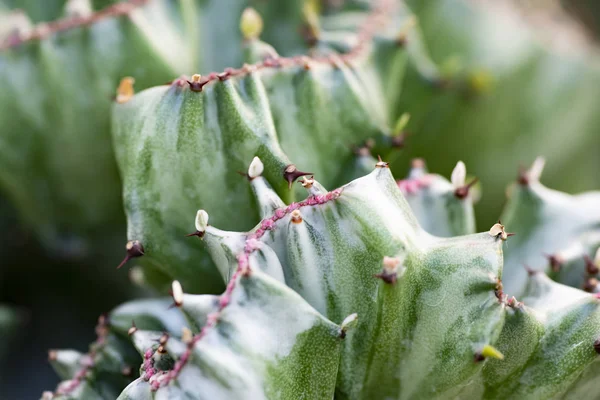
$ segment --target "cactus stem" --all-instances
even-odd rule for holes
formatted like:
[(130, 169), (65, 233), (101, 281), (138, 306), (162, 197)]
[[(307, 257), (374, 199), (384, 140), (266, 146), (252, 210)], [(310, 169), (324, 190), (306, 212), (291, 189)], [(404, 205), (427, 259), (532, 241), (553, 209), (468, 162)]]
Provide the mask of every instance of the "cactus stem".
[(95, 360), (96, 356), (106, 344), (106, 338), (108, 334), (108, 326), (107, 328), (108, 320), (104, 314), (99, 317), (95, 331), (98, 336), (95, 342), (91, 347), (93, 349), (85, 356), (88, 362), (82, 363), (82, 367), (67, 384), (59, 386), (55, 393), (53, 395), (69, 397), (68, 395), (75, 390), (88, 375), (91, 370), (94, 366), (96, 361)]
[(376, 168), (389, 168), (389, 163), (383, 161), (381, 157), (381, 156), (378, 155), (378, 162), (376, 164)]
[(311, 172), (304, 172), (297, 170), (297, 168), (294, 164), (290, 164), (285, 167), (283, 175), (284, 179), (288, 182), (288, 188), (291, 189), (293, 182), (294, 182), (299, 178), (303, 176), (312, 175), (314, 174)]
[(122, 104), (127, 102), (133, 97), (135, 93), (134, 88), (135, 79), (131, 77), (126, 77), (121, 80), (117, 89), (117, 92), (115, 100), (117, 103)]
[(559, 254), (545, 254), (545, 256), (548, 260), (550, 264), (551, 270), (556, 273), (560, 271), (564, 262), (564, 258)]
[(474, 178), (471, 182), (467, 184), (456, 189), (454, 193), (457, 198), (462, 199), (466, 198), (469, 194), (471, 188), (478, 182), (478, 178)]
[(133, 258), (141, 257), (145, 254), (143, 245), (140, 241), (136, 240), (129, 240), (126, 245), (126, 255), (122, 262), (116, 267), (119, 269), (123, 266), (130, 260)]
[[(165, 375), (153, 388), (154, 391), (163, 386), (168, 385), (171, 380), (175, 379), (190, 357), (196, 343), (202, 339), (211, 328), (215, 326), (223, 309), (229, 305), (232, 293), (236, 286), (238, 280), (242, 277), (246, 277), (250, 275), (252, 271), (249, 261), (249, 255), (260, 247), (256, 245), (258, 241), (267, 231), (275, 229), (275, 223), (283, 218), (289, 213), (293, 219), (294, 212), (303, 207), (312, 206), (326, 203), (338, 199), (342, 193), (342, 189), (339, 188), (328, 193), (312, 196), (301, 202), (293, 203), (286, 207), (275, 210), (273, 215), (262, 220), (258, 229), (248, 236), (243, 251), (237, 255), (237, 267), (230, 279), (225, 291), (220, 297), (218, 310), (208, 316), (207, 321), (198, 334), (192, 337), (188, 344), (188, 348), (175, 364), (174, 368)], [(347, 329), (354, 325), (351, 322), (356, 320), (356, 315), (354, 314), (345, 319), (340, 332), (340, 337), (345, 337)], [(181, 289), (173, 287), (172, 291), (175, 302), (177, 303), (176, 293)], [(181, 295), (183, 298), (183, 293), (181, 290)]]
[(499, 360), (503, 360), (504, 359), (504, 355), (499, 351), (497, 349), (490, 345), (485, 345), (480, 352), (476, 352), (475, 355), (475, 362), (479, 362), (483, 361), (487, 358), (494, 358)]

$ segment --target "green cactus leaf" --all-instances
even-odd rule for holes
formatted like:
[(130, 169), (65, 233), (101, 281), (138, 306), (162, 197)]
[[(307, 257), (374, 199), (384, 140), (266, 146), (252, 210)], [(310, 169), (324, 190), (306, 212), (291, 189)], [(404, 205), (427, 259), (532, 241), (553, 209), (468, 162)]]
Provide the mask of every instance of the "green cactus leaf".
[[(549, 264), (546, 256), (553, 255), (559, 258), (562, 251), (570, 252), (579, 250), (578, 258), (582, 260), (584, 255), (595, 256), (591, 251), (597, 247), (600, 233), (600, 192), (591, 192), (573, 196), (547, 188), (538, 181), (541, 168), (538, 172), (533, 168), (528, 172), (523, 174), (522, 183), (514, 185), (510, 192), (510, 197), (502, 216), (502, 222), (517, 234), (506, 252), (506, 272), (504, 282), (506, 291), (520, 298), (524, 289), (526, 272), (522, 265), (536, 271), (545, 271)], [(582, 287), (585, 274), (585, 266), (578, 271), (567, 271), (557, 274), (559, 278), (578, 287)]]
[[(553, 25), (538, 36), (522, 18), (536, 13), (514, 9), (523, 2), (475, 4), (467, 0), (440, 0), (424, 1), (412, 0), (407, 3), (416, 14), (420, 30), (432, 58), (440, 66), (441, 82), (419, 80), (412, 66), (407, 72), (401, 105), (396, 116), (404, 112), (411, 113), (411, 138), (406, 152), (408, 157), (426, 157), (432, 170), (449, 173), (457, 159), (462, 159), (477, 175), (485, 185), (486, 192), (477, 211), (480, 228), (488, 226), (500, 214), (505, 198), (504, 189), (519, 164), (540, 155), (548, 159), (548, 185), (574, 193), (598, 185), (599, 159), (596, 154), (600, 144), (597, 128), (600, 121), (591, 102), (596, 98), (600, 77), (596, 52), (581, 47), (581, 41), (566, 39), (567, 46), (557, 49), (548, 43), (559, 43), (555, 38), (571, 37), (571, 31), (562, 32)], [(407, 160), (393, 165), (395, 174), (403, 173)]]
[[(151, 355), (156, 343), (147, 354), (149, 362), (144, 364), (142, 377), (125, 389), (120, 399), (173, 398), (192, 396), (199, 399), (236, 398), (266, 398), (293, 399), (302, 398), (327, 399), (333, 396), (342, 341), (340, 327), (324, 318), (297, 294), (277, 281), (258, 271), (253, 271), (250, 275), (239, 274), (226, 294), (228, 303), (215, 313), (211, 322), (193, 340), (193, 347), (182, 346), (181, 342), (169, 338), (165, 345), (168, 354), (179, 361), (169, 370), (157, 368), (157, 357)], [(145, 341), (150, 345), (156, 342), (157, 333), (146, 333)]]
[[(592, 374), (598, 370), (599, 355), (593, 346), (600, 336), (600, 302), (598, 297), (554, 282), (541, 273), (534, 273), (529, 279), (523, 303), (516, 302), (509, 308), (505, 324), (497, 344), (498, 349), (505, 355), (505, 361), (490, 360), (483, 369), (485, 384), (484, 398), (500, 398), (511, 397), (532, 399), (541, 398), (576, 398), (583, 394), (594, 397), (590, 390), (596, 377)], [(522, 304), (531, 304), (532, 308)]]
[[(337, 186), (345, 164), (338, 161), (353, 157), (348, 143), (360, 143), (367, 138), (388, 134), (385, 108), (381, 103), (381, 83), (368, 71), (373, 68), (369, 56), (360, 56), (350, 64), (342, 62), (342, 57), (332, 56), (325, 59), (294, 59), (276, 62), (283, 68), (264, 67), (254, 71), (249, 67), (218, 79), (214, 76), (193, 78), (201, 93), (192, 90), (186, 80), (177, 80), (170, 86), (159, 87), (140, 93), (126, 104), (115, 104), (113, 122), (116, 153), (123, 179), (126, 212), (128, 217), (128, 238), (142, 243), (145, 250), (145, 259), (164, 273), (179, 280), (191, 291), (215, 291), (216, 276), (210, 276), (211, 264), (184, 236), (190, 229), (188, 216), (200, 207), (210, 210), (211, 220), (228, 229), (248, 229), (256, 217), (246, 184), (236, 172), (243, 171), (256, 154), (264, 161), (266, 175), (285, 199), (290, 199), (283, 176), (285, 168), (294, 161), (299, 168), (308, 168), (327, 186)], [(204, 272), (202, 282), (197, 279), (198, 263)], [(236, 193), (227, 199), (226, 205), (219, 193)], [(237, 210), (235, 215), (230, 214), (230, 209)]]
[(51, 399), (115, 399), (127, 384), (137, 377), (136, 367), (141, 359), (127, 335), (131, 332), (132, 323), (141, 330), (154, 330), (170, 332), (174, 335), (180, 335), (185, 324), (185, 320), (178, 310), (169, 308), (171, 302), (167, 300), (141, 300), (123, 304), (118, 307), (106, 317), (101, 317), (96, 328), (98, 339), (90, 345), (90, 350), (86, 355), (73, 350), (51, 350), (49, 354), (50, 363), (57, 373), (64, 381), (59, 384)]
[[(495, 341), (503, 322), (503, 312), (495, 292), (502, 265), (501, 241), (487, 233), (451, 239), (434, 239), (419, 227), (389, 170), (383, 163), (370, 174), (329, 193), (321, 192), (313, 181), (306, 200), (276, 211), (250, 232), (243, 235), (247, 240), (244, 246), (235, 234), (207, 226), (203, 238), (213, 259), (224, 263), (216, 265), (225, 277), (230, 277), (241, 261), (232, 255), (247, 252), (247, 263), (291, 287), (327, 318), (337, 321), (354, 311), (360, 316), (357, 328), (345, 339), (337, 390), (339, 398), (370, 398), (423, 396), (451, 392), (453, 387), (469, 379), (482, 367), (473, 362), (474, 354), (485, 344)], [(434, 329), (444, 331), (439, 337), (460, 337), (461, 341), (432, 341), (427, 333)], [(386, 256), (392, 257), (387, 262), (395, 263), (396, 271), (387, 276), (381, 260)], [(266, 185), (258, 175), (250, 182), (253, 186)], [(259, 202), (271, 196), (264, 191), (259, 194)], [(395, 284), (385, 281), (393, 275)], [(385, 283), (375, 279), (374, 275), (380, 276)], [(437, 385), (430, 385), (434, 375)]]
[[(428, 232), (436, 236), (449, 237), (460, 235), (471, 234), (475, 232), (475, 221), (473, 205), (473, 195), (470, 190), (474, 180), (466, 184), (466, 171), (452, 183), (440, 175), (428, 173), (423, 161), (418, 159), (413, 162), (413, 166), (407, 178), (398, 182), (399, 186), (410, 205), (412, 210), (422, 227)], [(460, 167), (456, 166), (455, 171), (459, 172)]]
[[(0, 141), (0, 184), (23, 216), (50, 247), (65, 248), (73, 237), (102, 237), (101, 232), (113, 234), (121, 222), (120, 187), (108, 133), (110, 125), (109, 112), (114, 89), (121, 78), (128, 75), (134, 77), (141, 88), (164, 82), (179, 73), (193, 68), (193, 61), (187, 53), (185, 42), (176, 20), (171, 20), (168, 2), (158, 0), (136, 7), (136, 2), (124, 7), (105, 10), (93, 24), (82, 24), (66, 31), (59, 26), (44, 35), (44, 40), (36, 40), (37, 32), (27, 41), (4, 46), (0, 53), (0, 83), (2, 87), (0, 121), (3, 131)], [(71, 252), (80, 253), (86, 249), (76, 248)]]

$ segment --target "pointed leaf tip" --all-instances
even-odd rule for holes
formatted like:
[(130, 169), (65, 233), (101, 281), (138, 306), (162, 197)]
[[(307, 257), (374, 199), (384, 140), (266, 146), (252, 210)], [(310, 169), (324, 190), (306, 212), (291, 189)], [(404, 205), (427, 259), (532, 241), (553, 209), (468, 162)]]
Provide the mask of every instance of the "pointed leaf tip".
[(183, 303), (183, 290), (181, 285), (179, 281), (176, 280), (172, 282), (172, 295), (174, 302), (177, 307), (180, 307)]
[(357, 313), (353, 313), (344, 319), (341, 325), (340, 334), (341, 339), (345, 338), (346, 334), (348, 330), (353, 328), (357, 325), (358, 321), (358, 317)]
[(458, 161), (458, 162), (452, 172), (451, 177), (451, 182), (454, 188), (457, 189), (461, 188), (465, 185), (466, 177), (466, 167), (463, 161)]
[(115, 99), (117, 103), (122, 104), (127, 102), (133, 97), (135, 93), (134, 88), (135, 79), (131, 77), (126, 77), (121, 80), (119, 85), (117, 89), (116, 97)]
[(198, 210), (196, 215), (195, 222), (195, 226), (198, 232), (202, 233), (205, 232), (208, 225), (209, 216), (205, 210)]
[(252, 7), (247, 7), (243, 12), (241, 16), (240, 23), (240, 29), (245, 40), (257, 39), (262, 32), (264, 24), (262, 18), (258, 12)]
[(481, 351), (481, 355), (485, 358), (494, 358), (499, 360), (503, 360), (504, 359), (504, 355), (499, 351), (497, 349), (490, 345), (485, 345)]
[(262, 162), (259, 157), (254, 157), (249, 167), (248, 172), (248, 176), (251, 180), (259, 176), (261, 176), (264, 170), (264, 165)]

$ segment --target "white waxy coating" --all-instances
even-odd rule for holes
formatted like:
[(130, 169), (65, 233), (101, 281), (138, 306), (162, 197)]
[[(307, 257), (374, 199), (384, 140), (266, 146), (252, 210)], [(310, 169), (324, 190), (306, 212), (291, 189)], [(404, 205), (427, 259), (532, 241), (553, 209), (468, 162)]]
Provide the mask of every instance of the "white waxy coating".
[(208, 225), (208, 224), (209, 217), (206, 211), (202, 210), (198, 210), (197, 213), (195, 221), (195, 226), (198, 232), (205, 232)]

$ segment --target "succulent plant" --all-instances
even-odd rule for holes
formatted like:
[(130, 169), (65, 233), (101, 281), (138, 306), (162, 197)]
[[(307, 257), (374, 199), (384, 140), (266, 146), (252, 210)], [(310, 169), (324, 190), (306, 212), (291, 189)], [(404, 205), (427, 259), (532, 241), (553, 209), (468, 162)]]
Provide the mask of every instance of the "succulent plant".
[[(235, 2), (223, 23), (223, 30), (241, 15), (242, 52), (220, 51), (214, 41), (198, 51), (194, 40), (202, 34), (216, 35), (193, 22), (220, 15), (224, 2), (131, 0), (90, 15), (92, 2), (68, 1), (78, 14), (47, 29), (12, 30), (0, 59), (0, 78), (8, 90), (0, 102), (12, 106), (0, 114), (1, 126), (15, 127), (4, 141), (17, 143), (21, 125), (30, 129), (25, 136), (39, 147), (21, 146), (23, 153), (41, 161), (40, 178), (26, 177), (23, 158), (0, 154), (6, 166), (0, 180), (49, 244), (60, 238), (62, 229), (84, 237), (119, 213), (97, 194), (115, 198), (121, 188), (116, 175), (106, 143), (112, 143), (121, 179), (128, 238), (123, 266), (133, 259), (142, 267), (139, 279), (165, 293), (170, 287), (172, 298), (126, 303), (98, 321), (97, 338), (86, 355), (72, 350), (52, 350), (48, 358), (64, 382), (43, 399), (136, 399), (195, 398), (199, 399), (396, 398), (515, 398), (596, 397), (600, 346), (600, 299), (597, 282), (600, 240), (599, 192), (572, 196), (550, 190), (539, 183), (543, 161), (520, 173), (503, 217), (486, 232), (477, 234), (473, 206), (480, 190), (462, 162), (457, 163), (449, 179), (428, 172), (423, 160), (415, 160), (406, 180), (395, 180), (387, 162), (404, 144), (410, 117), (402, 105), (411, 99), (403, 91), (407, 71), (429, 86), (444, 87), (446, 76), (427, 58), (412, 12), (394, 1), (302, 2), (269, 3), (243, 12), (245, 2)], [(134, 77), (138, 88), (166, 82), (179, 74), (233, 60), (241, 54), (246, 64), (217, 73), (185, 76), (135, 94), (133, 77), (122, 78), (110, 111), (108, 83), (140, 67), (149, 81)], [(44, 85), (34, 97), (22, 97), (17, 75), (40, 69)], [(54, 179), (69, 187), (53, 192), (66, 196), (34, 209), (38, 195), (30, 196)], [(304, 42), (279, 29), (267, 35), (262, 28), (281, 23), (282, 14), (293, 27), (302, 26)], [(85, 149), (74, 138), (88, 122), (86, 112), (98, 106), (98, 121), (91, 122)], [(72, 144), (82, 158), (102, 148), (99, 164), (61, 156)], [(266, 35), (288, 46), (289, 56), (281, 56), (262, 39)], [(72, 68), (99, 88), (90, 100)], [(54, 90), (71, 103), (62, 110), (45, 95)], [(148, 17), (163, 21), (157, 30), (144, 29)], [(110, 47), (109, 30), (120, 37), (118, 51)], [(82, 54), (95, 55), (81, 63), (70, 62)], [(45, 111), (33, 126), (32, 111)], [(45, 60), (64, 60), (44, 70)], [(307, 46), (307, 55), (292, 55)], [(97, 68), (100, 61), (114, 69)], [(173, 45), (158, 45), (164, 37)]]

